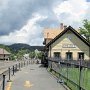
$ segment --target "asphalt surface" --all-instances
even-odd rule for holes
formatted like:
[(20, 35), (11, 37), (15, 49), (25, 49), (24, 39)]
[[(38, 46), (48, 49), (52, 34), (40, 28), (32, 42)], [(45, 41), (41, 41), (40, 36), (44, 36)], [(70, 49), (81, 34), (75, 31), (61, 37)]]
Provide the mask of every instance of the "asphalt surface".
[(46, 68), (43, 67), (39, 64), (31, 64), (33, 65), (29, 65), (23, 68), (14, 75), (16, 76), (11, 77), (12, 82), (8, 82), (6, 85), (6, 89), (4, 90), (67, 90), (59, 83), (57, 83), (57, 80), (49, 73), (48, 72), (46, 69)]

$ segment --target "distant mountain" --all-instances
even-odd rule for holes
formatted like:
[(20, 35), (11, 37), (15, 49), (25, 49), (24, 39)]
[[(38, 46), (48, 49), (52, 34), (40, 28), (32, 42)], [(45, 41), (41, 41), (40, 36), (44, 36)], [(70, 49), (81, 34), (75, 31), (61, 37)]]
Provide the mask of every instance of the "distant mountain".
[(29, 50), (32, 51), (36, 50), (36, 49), (40, 51), (43, 51), (44, 47), (45, 46), (30, 46)]
[(8, 45), (8, 46), (12, 52), (13, 52), (17, 53), (19, 50), (24, 49), (28, 49), (30, 46), (26, 44), (20, 43), (14, 43), (16, 44)]
[(16, 52), (16, 54), (19, 50), (24, 49), (28, 49), (29, 51), (33, 51), (37, 49), (37, 50), (42, 51), (44, 47), (45, 46), (31, 46), (27, 44), (19, 43), (14, 43), (16, 44), (8, 45), (8, 46), (12, 52)]

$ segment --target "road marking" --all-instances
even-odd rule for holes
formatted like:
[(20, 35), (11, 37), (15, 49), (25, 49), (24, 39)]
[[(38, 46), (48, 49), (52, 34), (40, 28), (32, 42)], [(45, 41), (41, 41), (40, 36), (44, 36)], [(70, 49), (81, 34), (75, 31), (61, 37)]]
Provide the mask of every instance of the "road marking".
[(7, 85), (6, 90), (10, 90), (11, 88), (12, 82), (8, 82), (8, 87)]
[(32, 87), (34, 85), (29, 82), (31, 81), (25, 81), (25, 82), (24, 86), (27, 87)]

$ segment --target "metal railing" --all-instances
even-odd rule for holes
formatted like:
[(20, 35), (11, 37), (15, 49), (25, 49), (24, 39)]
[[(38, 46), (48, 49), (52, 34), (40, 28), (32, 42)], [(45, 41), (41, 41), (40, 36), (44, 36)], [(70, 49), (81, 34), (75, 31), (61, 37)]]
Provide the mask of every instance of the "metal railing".
[(53, 71), (58, 74), (57, 78), (58, 76), (58, 79), (64, 80), (62, 81), (70, 88), (72, 89), (70, 90), (90, 90), (90, 84), (89, 86), (90, 80), (90, 60), (69, 60), (71, 61), (67, 60), (62, 60), (58, 59), (56, 60), (52, 58), (48, 58), (48, 68), (50, 68), (51, 73)]
[(6, 83), (5, 79), (6, 80), (6, 75), (8, 80), (6, 81), (10, 82), (11, 82), (11, 77), (15, 75), (16, 72), (22, 70), (20, 69), (26, 66), (27, 66), (33, 62), (29, 60), (27, 61), (23, 61), (11, 66), (8, 68), (7, 67), (7, 71), (6, 69), (3, 73), (0, 74), (0, 90), (5, 90), (5, 81)]

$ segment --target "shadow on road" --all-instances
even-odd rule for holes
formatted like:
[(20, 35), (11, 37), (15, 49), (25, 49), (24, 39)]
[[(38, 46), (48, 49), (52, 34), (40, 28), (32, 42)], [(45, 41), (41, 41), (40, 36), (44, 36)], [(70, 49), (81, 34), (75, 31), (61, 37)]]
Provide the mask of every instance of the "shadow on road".
[(45, 68), (43, 64), (42, 64), (38, 67), (41, 68)]

